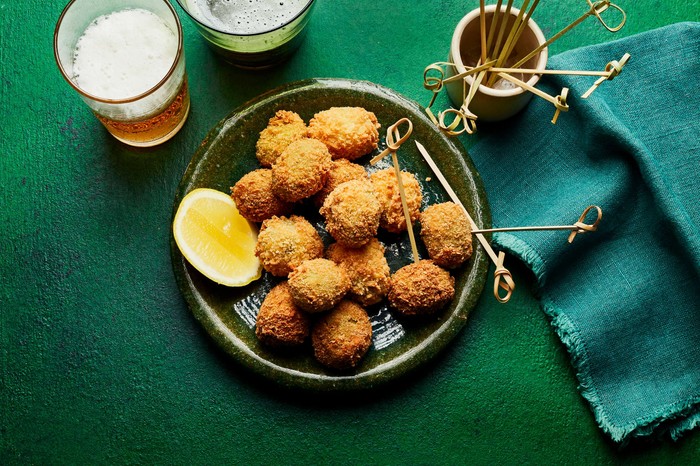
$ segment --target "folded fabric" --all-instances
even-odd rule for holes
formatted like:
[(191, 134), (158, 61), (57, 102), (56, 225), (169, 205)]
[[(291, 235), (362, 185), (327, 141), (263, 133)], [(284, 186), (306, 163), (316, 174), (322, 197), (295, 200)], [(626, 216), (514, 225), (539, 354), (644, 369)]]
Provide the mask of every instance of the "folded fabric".
[(492, 208), (494, 227), (572, 224), (589, 204), (597, 204), (604, 214), (597, 232), (578, 235), (570, 245), (564, 232), (495, 233), (494, 243), (523, 260), (535, 273), (542, 306), (571, 355), (583, 396), (588, 400), (600, 428), (618, 443), (638, 437), (669, 435), (674, 439), (700, 423), (700, 97), (700, 23), (677, 24), (612, 42), (574, 50), (549, 58), (548, 69), (602, 70), (608, 62), (630, 52), (631, 58), (619, 76), (603, 83), (587, 100), (579, 98), (597, 78), (559, 75), (543, 78), (538, 87), (555, 96), (568, 87), (570, 111), (561, 114), (555, 126), (550, 123), (555, 109), (552, 104), (536, 96), (521, 114), (498, 124), (480, 124), (477, 144), (469, 151), (483, 178)]

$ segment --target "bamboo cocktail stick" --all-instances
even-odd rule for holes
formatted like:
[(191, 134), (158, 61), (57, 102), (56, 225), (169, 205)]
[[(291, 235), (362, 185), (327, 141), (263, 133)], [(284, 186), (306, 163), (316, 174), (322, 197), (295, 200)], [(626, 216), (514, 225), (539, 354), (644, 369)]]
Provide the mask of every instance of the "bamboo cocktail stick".
[[(623, 10), (617, 5), (611, 4), (609, 0), (603, 0), (593, 3), (589, 0), (587, 0), (590, 6), (589, 10), (542, 44), (534, 49), (528, 54), (511, 67), (513, 68), (517, 68), (521, 66), (544, 49), (550, 45), (590, 16), (595, 15), (603, 25), (607, 29), (612, 32), (618, 31), (624, 24), (626, 20), (626, 16)], [(610, 7), (613, 7), (618, 10), (623, 14), (623, 18), (621, 22), (616, 28), (610, 28), (599, 15)]]
[[(540, 0), (525, 0), (516, 15), (512, 15), (513, 0), (509, 0), (504, 8), (502, 0), (498, 0), (489, 25), (486, 21), (486, 8), (484, 0), (480, 0), (479, 14), (480, 18), (479, 28), (480, 42), (480, 57), (474, 67), (464, 66), (465, 71), (457, 73), (446, 79), (441, 65), (451, 66), (456, 70), (459, 66), (454, 63), (438, 62), (426, 67), (424, 71), (424, 87), (433, 93), (430, 103), (425, 109), (432, 122), (449, 136), (456, 136), (464, 133), (473, 134), (476, 130), (477, 115), (468, 109), (481, 84), (493, 88), (499, 77), (552, 103), (555, 107), (555, 112), (551, 121), (555, 124), (561, 112), (566, 112), (569, 108), (567, 103), (568, 89), (563, 87), (561, 95), (555, 96), (550, 95), (513, 76), (516, 73), (527, 75), (547, 75), (564, 74), (580, 76), (595, 76), (599, 77), (581, 98), (588, 98), (605, 80), (611, 80), (618, 75), (631, 56), (626, 53), (619, 61), (612, 61), (607, 64), (604, 71), (570, 70), (542, 70), (520, 67), (588, 17), (595, 16), (608, 31), (615, 32), (622, 28), (626, 21), (626, 13), (618, 6), (607, 0), (592, 1), (586, 0), (589, 10), (549, 39), (545, 41), (511, 66), (504, 66), (515, 50), (516, 45), (526, 29)], [(462, 79), (462, 106), (458, 109), (451, 108), (437, 114), (437, 118), (431, 110), (438, 94), (445, 85)], [(622, 15), (621, 23), (611, 28), (600, 15), (611, 8), (619, 11)], [(440, 77), (428, 76), (430, 71), (439, 71)], [(448, 115), (454, 115), (454, 119), (448, 124), (445, 120)], [(507, 28), (509, 32), (505, 37), (505, 43), (501, 46)], [(470, 83), (464, 78), (475, 76)]]
[[(496, 269), (494, 273), (494, 295), (497, 300), (502, 303), (506, 303), (510, 298), (515, 287), (515, 283), (510, 272), (503, 265), (505, 255), (501, 250), (497, 256), (482, 232), (475, 235), (482, 246), (495, 265)], [(423, 145), (417, 141), (415, 141), (416, 146), (426, 162), (430, 167), (453, 202), (461, 207), (469, 222), (472, 229), (477, 231), (478, 227), (448, 182)], [(506, 292), (505, 296), (500, 295), (499, 288)]]
[(505, 10), (502, 14), (502, 17), (496, 42), (494, 46), (493, 52), (494, 54), (501, 50), (501, 42), (509, 19), (512, 6), (513, 0), (508, 0)]
[(496, 63), (495, 60), (490, 60), (484, 64), (474, 67), (464, 67), (469, 69), (464, 72), (454, 75), (446, 79), (442, 80), (442, 84), (446, 84), (463, 78), (470, 75), (483, 71), (490, 71), (492, 70), (491, 66)]
[(529, 91), (538, 96), (552, 103), (555, 107), (555, 113), (551, 123), (555, 124), (561, 112), (568, 112), (569, 107), (566, 101), (568, 94), (568, 88), (563, 88), (561, 94), (555, 97), (548, 94), (543, 91), (532, 86), (525, 82), (505, 73), (500, 72), (496, 75), (517, 85), (522, 88)]
[[(507, 231), (531, 231), (554, 230), (567, 230), (571, 231), (567, 241), (571, 244), (577, 234), (596, 231), (602, 218), (602, 209), (595, 205), (588, 206), (582, 213), (577, 222), (571, 225), (540, 226), (479, 229), (478, 227), (436, 164), (423, 145), (415, 140), (417, 148), (438, 179), (452, 201), (463, 209), (473, 232), (496, 267), (494, 274), (494, 295), (498, 301), (504, 303), (509, 300), (515, 288), (511, 273), (503, 265), (505, 255), (502, 250), (496, 255), (489, 242), (484, 238), (484, 233)], [(597, 217), (593, 224), (583, 223), (592, 209), (597, 210)], [(502, 297), (499, 292), (499, 288), (506, 291), (506, 295)]]
[[(413, 129), (412, 122), (407, 118), (402, 118), (395, 123), (387, 128), (386, 140), (387, 148), (369, 162), (373, 165), (388, 154), (391, 154), (393, 166), (397, 179), (401, 202), (412, 251), (414, 263), (420, 260), (418, 252), (412, 224), (406, 198), (401, 172), (396, 153), (401, 145), (406, 141), (411, 134)], [(401, 135), (397, 127), (406, 123), (408, 127), (405, 133)]]
[[(503, 46), (498, 52), (497, 65), (501, 67), (506, 58), (510, 53), (514, 44), (514, 38), (517, 32), (520, 28), (521, 23), (523, 19), (523, 16), (528, 5), (530, 0), (525, 0), (515, 19), (512, 24)], [(508, 16), (506, 22), (509, 18)]]
[(599, 76), (611, 79), (617, 76), (630, 58), (630, 54), (625, 53), (619, 62), (614, 60), (608, 63), (604, 71), (584, 70), (562, 70), (540, 69), (525, 68), (499, 67), (490, 66), (496, 62), (492, 59), (485, 64), (477, 67), (469, 67), (465, 66), (466, 71), (442, 80), (443, 85), (456, 80), (457, 80), (484, 70), (496, 73), (500, 72), (509, 73), (534, 74), (547, 75), (564, 75), (587, 76)]
[[(492, 48), (494, 36), (498, 26), (501, 14), (501, 10), (502, 0), (498, 0), (495, 9), (491, 23), (489, 28), (489, 32), (487, 40), (487, 58), (492, 55)], [(486, 63), (485, 59), (483, 62)]]
[(487, 46), (486, 31), (485, 18), (486, 20), (485, 11), (485, 0), (480, 0), (480, 30), (481, 52), (481, 63), (486, 63), (487, 59)]
[(596, 80), (589, 90), (585, 92), (582, 96), (583, 99), (588, 98), (597, 87), (605, 81), (614, 79), (621, 72), (623, 68), (630, 58), (630, 54), (625, 53), (618, 63), (618, 61), (612, 61), (606, 65), (606, 71), (607, 74)]
[[(516, 68), (501, 68), (493, 67), (488, 70), (496, 73), (500, 72), (507, 73), (536, 74), (549, 75), (559, 75), (563, 74), (566, 75), (589, 76), (601, 76), (608, 77), (610, 73), (606, 71), (569, 70), (554, 70), (546, 69), (540, 70), (536, 69)], [(447, 80), (444, 81), (446, 84)], [(463, 74), (470, 73), (468, 72)]]
[[(518, 68), (499, 68), (495, 67), (487, 69), (489, 72), (500, 73), (514, 73), (529, 74), (552, 75), (600, 76), (594, 83), (581, 97), (586, 98), (590, 96), (593, 91), (601, 84), (605, 81), (614, 79), (622, 70), (631, 57), (629, 53), (625, 53), (619, 61), (614, 60), (608, 63), (604, 71), (572, 70), (551, 70), (547, 69), (543, 70)], [(464, 75), (474, 71), (469, 70), (462, 75)]]
[[(500, 55), (496, 66), (502, 66), (503, 64), (511, 55), (522, 34), (526, 28), (533, 13), (539, 2), (539, 0), (535, 0), (521, 21), (522, 14), (527, 6), (529, 0), (523, 4), (517, 19), (514, 24), (515, 33), (511, 32), (508, 37), (505, 45)], [(492, 86), (496, 78), (492, 75), (489, 81), (489, 86)]]
[[(472, 233), (515, 232), (529, 231), (566, 230), (571, 231), (567, 241), (571, 243), (577, 234), (596, 231), (599, 223), (602, 219), (602, 208), (592, 205), (587, 207), (579, 218), (578, 221), (571, 225), (534, 226), (493, 228), (488, 229), (472, 230)], [(594, 223), (589, 225), (590, 224), (583, 223), (591, 209), (596, 209), (597, 213), (597, 217)]]

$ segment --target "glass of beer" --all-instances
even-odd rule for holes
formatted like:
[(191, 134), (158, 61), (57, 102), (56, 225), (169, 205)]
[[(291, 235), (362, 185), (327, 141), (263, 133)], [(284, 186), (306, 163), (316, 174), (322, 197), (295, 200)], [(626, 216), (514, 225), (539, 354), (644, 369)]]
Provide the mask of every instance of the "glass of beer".
[(191, 18), (200, 33), (212, 48), (216, 52), (226, 61), (242, 68), (251, 69), (267, 68), (281, 62), (291, 56), (301, 43), (304, 37), (304, 32), (314, 5), (314, 0), (177, 0), (179, 4)]
[(176, 12), (167, 0), (71, 0), (60, 15), (54, 34), (54, 53), (59, 68), (65, 79), (79, 94), (100, 121), (115, 138), (131, 146), (146, 147), (157, 145), (173, 137), (183, 125), (189, 112), (190, 104), (185, 66), (182, 29)]

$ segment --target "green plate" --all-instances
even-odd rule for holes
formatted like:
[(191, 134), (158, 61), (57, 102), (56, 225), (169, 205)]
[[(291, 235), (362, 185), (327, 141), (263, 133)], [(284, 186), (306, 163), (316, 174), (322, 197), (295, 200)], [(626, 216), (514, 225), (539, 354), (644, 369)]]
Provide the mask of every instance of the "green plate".
[[(244, 366), (283, 385), (318, 390), (345, 390), (372, 387), (396, 378), (426, 362), (448, 344), (463, 327), (482, 291), (488, 267), (487, 255), (476, 243), (474, 257), (459, 270), (452, 272), (456, 279), (456, 293), (451, 305), (431, 319), (418, 322), (396, 319), (385, 302), (368, 308), (373, 328), (373, 344), (360, 366), (351, 372), (338, 372), (325, 369), (314, 360), (310, 345), (290, 352), (273, 351), (261, 345), (254, 335), (256, 313), (266, 294), (280, 280), (264, 272), (260, 280), (241, 288), (228, 288), (211, 282), (190, 266), (180, 253), (171, 235), (172, 262), (178, 285), (195, 317), (218, 344)], [(259, 167), (255, 155), (255, 145), (259, 134), (275, 111), (282, 109), (296, 111), (307, 123), (316, 112), (335, 106), (359, 106), (375, 113), (381, 125), (380, 151), (385, 147), (384, 135), (387, 127), (405, 116), (413, 122), (413, 134), (398, 152), (401, 168), (415, 174), (423, 189), (423, 207), (448, 200), (448, 196), (416, 148), (414, 141), (421, 142), (438, 165), (478, 225), (485, 228), (490, 226), (490, 211), (481, 180), (471, 160), (460, 143), (441, 134), (429, 120), (420, 106), (389, 89), (368, 82), (336, 79), (313, 79), (290, 84), (262, 95), (234, 111), (210, 131), (192, 159), (179, 186), (174, 201), (173, 216), (183, 196), (194, 188), (207, 187), (226, 192), (246, 173)], [(392, 272), (412, 261), (408, 236), (380, 233), (379, 239), (386, 247), (386, 256)], [(305, 205), (300, 205), (296, 213), (306, 216), (317, 227), (327, 245), (330, 241), (318, 212)], [(372, 171), (390, 166), (390, 156), (372, 168), (368, 165), (371, 155), (357, 161)], [(428, 257), (420, 244), (421, 257)]]

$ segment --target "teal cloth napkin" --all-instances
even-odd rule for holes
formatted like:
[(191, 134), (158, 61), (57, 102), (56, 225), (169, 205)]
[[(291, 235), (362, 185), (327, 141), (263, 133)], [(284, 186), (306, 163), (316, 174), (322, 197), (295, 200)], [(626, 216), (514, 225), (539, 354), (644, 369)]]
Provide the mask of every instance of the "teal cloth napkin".
[(589, 204), (598, 204), (604, 212), (598, 232), (578, 235), (570, 246), (565, 232), (495, 233), (494, 243), (523, 260), (535, 273), (542, 306), (571, 356), (583, 396), (588, 400), (599, 426), (615, 441), (625, 443), (634, 438), (670, 435), (674, 439), (700, 423), (700, 133), (700, 23), (677, 24), (616, 41), (570, 51), (550, 58), (549, 69), (602, 70), (610, 60), (619, 60), (626, 51), (632, 57), (619, 76), (602, 84), (588, 99), (580, 99), (596, 78), (557, 76), (544, 79), (538, 87), (555, 96), (568, 86), (570, 111), (561, 115), (556, 125), (550, 123), (555, 108), (536, 96), (521, 114), (499, 124), (480, 124), (477, 143), (470, 152), (484, 181), (492, 209), (494, 226), (572, 224)]

